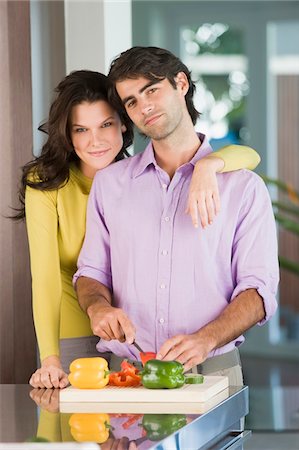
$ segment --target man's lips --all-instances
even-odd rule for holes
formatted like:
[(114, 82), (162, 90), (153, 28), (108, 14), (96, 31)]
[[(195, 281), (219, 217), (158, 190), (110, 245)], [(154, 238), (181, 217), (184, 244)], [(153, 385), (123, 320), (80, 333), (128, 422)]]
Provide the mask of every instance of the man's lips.
[(157, 121), (162, 115), (163, 114), (156, 114), (158, 115), (151, 116), (146, 119), (144, 123), (145, 126), (147, 126), (151, 125)]

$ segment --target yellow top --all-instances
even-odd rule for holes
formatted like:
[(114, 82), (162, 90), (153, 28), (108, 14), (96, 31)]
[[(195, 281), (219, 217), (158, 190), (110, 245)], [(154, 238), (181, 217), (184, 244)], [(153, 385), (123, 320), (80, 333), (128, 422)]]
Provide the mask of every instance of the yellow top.
[[(80, 249), (84, 239), (87, 198), (92, 184), (92, 180), (84, 176), (76, 166), (71, 165), (69, 181), (60, 189), (49, 191), (41, 191), (27, 187), (25, 199), (26, 220), (30, 252), (32, 283), (33, 309), (34, 320), (41, 360), (52, 355), (59, 355), (59, 339), (87, 336), (91, 336), (92, 334), (88, 317), (80, 308), (72, 284), (72, 277), (76, 270), (76, 264)], [(242, 168), (255, 168), (259, 162), (259, 155), (253, 150), (248, 147), (232, 145), (213, 153), (223, 159), (225, 163), (224, 171), (230, 171)]]
[(83, 242), (85, 231), (86, 207), (88, 195), (90, 191), (92, 180), (84, 176), (76, 166), (71, 165), (69, 181), (60, 189), (49, 191), (41, 191), (27, 187), (25, 197), (26, 221), (30, 252), (34, 320), (41, 360), (51, 355), (59, 355), (59, 339), (92, 335), (88, 316), (80, 309), (72, 283), (72, 277), (76, 269), (76, 262)]
[(221, 172), (228, 172), (236, 170), (242, 168), (246, 168), (252, 170), (254, 170), (257, 166), (260, 163), (261, 159), (259, 155), (256, 151), (249, 147), (241, 145), (228, 145), (215, 152), (212, 153), (211, 156), (217, 156), (224, 160), (224, 167)]

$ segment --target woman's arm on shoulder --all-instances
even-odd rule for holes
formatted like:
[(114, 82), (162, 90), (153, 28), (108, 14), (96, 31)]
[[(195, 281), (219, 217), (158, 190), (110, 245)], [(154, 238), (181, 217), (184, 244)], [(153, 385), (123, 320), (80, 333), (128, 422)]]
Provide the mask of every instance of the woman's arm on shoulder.
[(190, 185), (186, 212), (190, 214), (194, 226), (198, 227), (200, 221), (203, 228), (212, 223), (220, 209), (220, 200), (216, 173), (233, 171), (244, 168), (252, 170), (260, 163), (260, 155), (253, 149), (249, 147), (241, 145), (230, 145), (212, 153), (196, 162)]
[(238, 170), (243, 168), (253, 170), (257, 167), (261, 160), (260, 156), (255, 150), (250, 147), (242, 145), (228, 145), (209, 155), (209, 157), (214, 158), (221, 158), (224, 165), (220, 172), (228, 172)]

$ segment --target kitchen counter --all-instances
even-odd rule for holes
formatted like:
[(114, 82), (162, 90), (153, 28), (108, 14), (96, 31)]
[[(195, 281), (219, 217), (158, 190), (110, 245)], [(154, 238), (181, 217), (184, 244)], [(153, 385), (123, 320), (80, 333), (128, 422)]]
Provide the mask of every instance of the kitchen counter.
[[(87, 440), (88, 436), (92, 436), (92, 430), (86, 430), (86, 415), (89, 414), (88, 420), (89, 426), (93, 423), (97, 432), (103, 428), (99, 438), (107, 440), (101, 446), (102, 450), (111, 449), (113, 441), (117, 441), (119, 445), (118, 449), (129, 449), (129, 442), (135, 442), (130, 447), (140, 450), (156, 449), (161, 450), (173, 450), (177, 449), (190, 450), (242, 449), (243, 443), (250, 435), (249, 431), (241, 432), (241, 420), (248, 412), (248, 387), (230, 388), (224, 396), (218, 398), (218, 402), (211, 402), (204, 407), (200, 406), (197, 411), (185, 409), (180, 411), (176, 408), (169, 414), (162, 414), (161, 410), (152, 411), (148, 408), (142, 413), (134, 411), (134, 406), (128, 412), (124, 406), (122, 412), (115, 412), (108, 404), (101, 408), (98, 403), (96, 409), (88, 410), (87, 404), (84, 411), (70, 409), (63, 412), (59, 411), (59, 390), (33, 390), (29, 385), (0, 385), (0, 406), (1, 410), (0, 433), (0, 442), (4, 443), (15, 442), (23, 442), (38, 435), (52, 442), (75, 442), (80, 439)], [(104, 421), (110, 422), (110, 435), (105, 435)], [(69, 422), (72, 415), (76, 426), (71, 429)]]

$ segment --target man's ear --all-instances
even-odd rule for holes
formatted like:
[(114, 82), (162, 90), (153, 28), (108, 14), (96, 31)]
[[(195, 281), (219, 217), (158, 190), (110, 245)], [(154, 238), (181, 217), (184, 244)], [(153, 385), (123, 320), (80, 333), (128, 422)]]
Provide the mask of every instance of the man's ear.
[(185, 73), (183, 72), (179, 72), (174, 79), (175, 79), (176, 85), (177, 85), (177, 89), (181, 90), (184, 96), (186, 95), (189, 89), (189, 84), (188, 79)]

